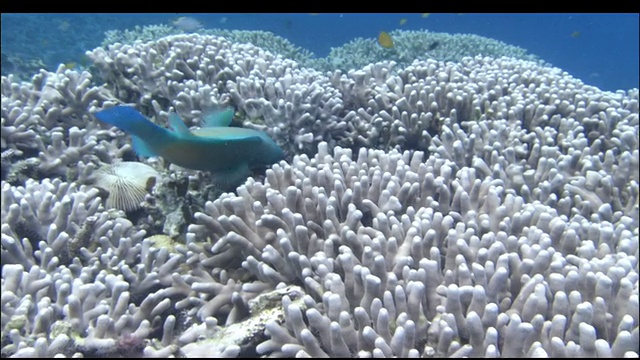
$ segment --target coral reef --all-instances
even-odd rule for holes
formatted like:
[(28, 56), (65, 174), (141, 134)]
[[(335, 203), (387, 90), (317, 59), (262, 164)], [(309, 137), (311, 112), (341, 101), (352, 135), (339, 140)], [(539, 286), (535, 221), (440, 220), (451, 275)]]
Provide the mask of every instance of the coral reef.
[(157, 25), (137, 26), (130, 30), (112, 30), (105, 32), (105, 38), (100, 46), (106, 48), (117, 43), (132, 45), (137, 42), (144, 42), (155, 41), (171, 35), (178, 35), (188, 33), (194, 33), (202, 35), (217, 36), (221, 36), (234, 43), (248, 43), (259, 47), (272, 53), (281, 55), (285, 58), (291, 59), (303, 63), (315, 57), (314, 54), (303, 48), (296, 46), (286, 39), (271, 32), (258, 30), (238, 30), (216, 29), (199, 29), (187, 32), (179, 28), (162, 24)]
[[(505, 56), (544, 63), (541, 59), (522, 48), (489, 38), (471, 34), (454, 34), (424, 31), (393, 30), (390, 34), (394, 40), (394, 46), (391, 50), (380, 47), (373, 38), (356, 38), (341, 46), (332, 48), (327, 57), (319, 58), (307, 50), (293, 45), (286, 39), (267, 31), (256, 31), (213, 29), (199, 29), (188, 32), (208, 36), (221, 36), (234, 43), (249, 43), (275, 54), (281, 55), (285, 58), (294, 60), (305, 67), (313, 68), (322, 72), (340, 70), (344, 72), (361, 68), (369, 64), (384, 61), (394, 61), (404, 67), (415, 60), (435, 59), (441, 61), (458, 61), (465, 57), (480, 55), (494, 57)], [(101, 46), (107, 49), (110, 45), (121, 44), (132, 45), (137, 42), (144, 43), (172, 35), (186, 34), (186, 32), (176, 27), (161, 24), (157, 25), (137, 26), (130, 30), (115, 30), (107, 31)]]
[(132, 45), (114, 44), (107, 50), (99, 48), (87, 54), (96, 64), (111, 91), (123, 102), (140, 104), (149, 114), (166, 122), (168, 115), (166, 107), (175, 111), (187, 124), (198, 125), (202, 114), (232, 103), (246, 116), (260, 121), (247, 121), (247, 126), (267, 131), (290, 156), (300, 149), (311, 153), (319, 141), (339, 138), (345, 127), (336, 115), (342, 110), (339, 92), (331, 87), (326, 76), (308, 69), (300, 69), (295, 61), (281, 58), (252, 45), (232, 43), (224, 38), (191, 34), (170, 36), (153, 43), (136, 43)]
[(529, 53), (525, 49), (493, 39), (472, 34), (455, 34), (432, 32), (425, 30), (416, 31), (402, 30), (394, 30), (389, 33), (394, 42), (394, 46), (389, 49), (380, 46), (374, 38), (356, 38), (341, 46), (332, 48), (327, 58), (311, 59), (304, 64), (319, 70), (331, 71), (338, 70), (345, 72), (359, 69), (369, 64), (384, 61), (393, 61), (404, 67), (410, 64), (415, 60), (423, 60), (432, 59), (440, 61), (459, 61), (466, 57), (473, 57), (478, 55), (496, 58), (504, 56), (520, 59), (534, 61), (544, 64), (537, 56)]
[[(324, 142), (315, 158), (295, 157), (291, 165), (282, 163), (267, 171), (266, 183), (250, 183), (238, 189), (238, 195), (228, 195), (206, 205), (206, 213), (195, 214), (198, 224), (188, 228), (195, 241), (205, 236), (212, 244), (200, 250), (217, 266), (228, 270), (241, 257), (242, 267), (264, 283), (305, 285), (307, 311), (294, 306), (286, 307), (284, 326), (269, 322), (266, 328), (271, 338), (258, 346), (257, 353), (286, 356), (404, 356), (434, 353), (438, 356), (532, 356), (540, 352), (553, 356), (586, 356), (603, 353), (622, 355), (627, 351), (636, 351), (630, 332), (618, 332), (623, 317), (637, 325), (638, 235), (633, 213), (617, 210), (619, 224), (604, 215), (613, 211), (593, 208), (588, 214), (562, 213), (559, 207), (520, 197), (498, 173), (483, 175), (482, 168), (500, 168), (499, 162), (487, 164), (479, 158), (473, 167), (461, 167), (435, 153), (424, 162), (422, 152), (390, 152), (361, 149), (356, 159), (348, 149), (335, 148), (332, 155)], [(635, 228), (635, 234), (627, 230), (615, 231), (624, 222)], [(622, 313), (616, 313), (619, 295), (625, 298)], [(578, 200), (573, 209), (583, 208), (590, 200)], [(569, 190), (561, 200), (576, 201)], [(549, 173), (542, 175), (541, 183), (549, 181)], [(606, 341), (595, 345), (596, 335)]]
[[(202, 34), (177, 34), (146, 42), (116, 43), (87, 52), (98, 73), (73, 71), (61, 66), (54, 72), (42, 70), (28, 82), (2, 76), (1, 356), (26, 357), (80, 356), (119, 357), (267, 356), (274, 357), (462, 357), (637, 357), (639, 353), (639, 183), (639, 90), (604, 92), (542, 62), (525, 60), (522, 50), (484, 42), (492, 56), (461, 57), (442, 42), (437, 48), (452, 58), (424, 58), (401, 47), (403, 35), (423, 48), (441, 37), (406, 32), (395, 34), (402, 58), (375, 58), (349, 69), (319, 69), (241, 40)], [(254, 174), (233, 192), (223, 193), (211, 185), (212, 174), (179, 168), (159, 158), (137, 159), (156, 180), (154, 187), (140, 171), (145, 187), (124, 210), (115, 209), (95, 181), (100, 168), (137, 160), (125, 135), (94, 120), (91, 113), (121, 103), (130, 104), (164, 127), (172, 110), (190, 126), (201, 126), (203, 112), (229, 105), (237, 107), (235, 124), (265, 131), (289, 154), (286, 159)]]
[(88, 163), (102, 161), (110, 163), (120, 151), (98, 140), (105, 135), (90, 114), (104, 106), (112, 106), (116, 101), (106, 89), (93, 85), (91, 74), (87, 71), (79, 72), (67, 69), (64, 65), (60, 65), (54, 73), (43, 69), (32, 78), (31, 83), (19, 82), (11, 75), (2, 78), (2, 105), (1, 142), (0, 149), (4, 151), (10, 149), (21, 152), (12, 159), (21, 160), (20, 164), (6, 165), (8, 173), (13, 171), (12, 178), (21, 178), (20, 172), (25, 171), (36, 173), (37, 179), (52, 176), (66, 178), (69, 169), (80, 162)]
[(1, 70), (1, 76), (7, 76), (10, 74), (19, 79), (26, 80), (33, 74), (46, 67), (45, 63), (41, 59), (33, 58), (24, 58), (16, 54), (7, 54), (3, 52), (1, 55), (1, 61), (2, 65)]

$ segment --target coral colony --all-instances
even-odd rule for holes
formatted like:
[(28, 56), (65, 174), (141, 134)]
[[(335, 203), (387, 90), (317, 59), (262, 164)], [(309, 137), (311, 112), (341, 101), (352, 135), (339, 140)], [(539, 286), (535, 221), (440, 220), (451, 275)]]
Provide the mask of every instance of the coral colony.
[[(265, 356), (280, 357), (637, 357), (639, 353), (639, 93), (637, 89), (612, 93), (590, 86), (558, 69), (526, 56), (494, 42), (482, 57), (461, 38), (429, 37), (424, 46), (437, 42), (438, 57), (411, 61), (380, 59), (348, 69), (314, 67), (281, 55), (275, 35), (260, 48), (248, 41), (198, 34), (156, 36), (146, 42), (116, 42), (86, 53), (95, 66), (92, 73), (59, 67), (55, 72), (41, 70), (28, 82), (17, 82), (12, 75), (2, 77), (2, 249), (2, 357), (92, 356), (207, 357)], [(92, 115), (115, 106), (130, 106), (165, 129), (173, 112), (192, 130), (202, 127), (204, 114), (232, 106), (235, 125), (266, 133), (284, 152), (286, 158), (252, 171), (233, 192), (222, 192), (213, 181), (215, 174), (180, 167), (161, 157), (137, 158), (129, 136)], [(337, 51), (325, 64), (358, 62), (358, 51)]]

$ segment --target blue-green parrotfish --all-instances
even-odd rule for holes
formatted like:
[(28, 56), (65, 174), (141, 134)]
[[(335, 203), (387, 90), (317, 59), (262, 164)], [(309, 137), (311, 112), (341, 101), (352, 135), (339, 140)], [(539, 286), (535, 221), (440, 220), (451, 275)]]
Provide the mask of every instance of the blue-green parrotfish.
[(101, 121), (117, 127), (132, 137), (133, 148), (139, 156), (146, 157), (159, 156), (176, 165), (186, 168), (205, 171), (211, 171), (217, 182), (224, 187), (235, 186), (250, 174), (251, 169), (268, 166), (284, 158), (283, 150), (264, 132), (246, 128), (230, 127), (234, 111), (230, 108), (204, 116), (202, 128), (190, 131), (177, 114), (171, 113), (169, 117), (170, 130), (154, 124), (133, 108), (125, 106), (116, 106), (96, 113), (95, 117)]

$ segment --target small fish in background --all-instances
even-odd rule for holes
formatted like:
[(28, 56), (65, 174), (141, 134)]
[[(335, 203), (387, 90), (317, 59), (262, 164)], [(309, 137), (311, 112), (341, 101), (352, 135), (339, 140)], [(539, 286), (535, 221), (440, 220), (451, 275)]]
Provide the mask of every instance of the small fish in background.
[(431, 51), (435, 49), (439, 46), (439, 41), (435, 41), (433, 42), (428, 46), (427, 51)]
[(129, 212), (139, 209), (147, 194), (157, 182), (161, 175), (152, 167), (143, 163), (135, 162), (122, 161), (108, 165), (104, 165), (96, 170), (89, 180), (97, 188), (108, 193), (106, 201), (107, 208), (114, 208)]
[(192, 32), (202, 28), (203, 26), (201, 22), (194, 18), (190, 17), (184, 17), (184, 16), (178, 18), (172, 22), (172, 25), (184, 31), (188, 32)]
[(570, 36), (573, 38), (577, 38), (581, 37), (581, 32), (579, 31), (576, 31), (572, 32)]
[(310, 13), (308, 14), (314, 16), (319, 15), (319, 13)]
[(383, 48), (390, 49), (394, 47), (394, 44), (392, 39), (390, 35), (385, 31), (381, 31), (379, 35), (377, 40), (379, 45), (383, 47)]
[(77, 64), (76, 62), (71, 61), (69, 62), (64, 63), (64, 66), (68, 69), (72, 70), (76, 68)]
[(406, 24), (408, 20), (406, 18), (402, 18), (401, 20), (400, 18), (399, 25), (402, 26)]
[(80, 58), (79, 63), (78, 65), (83, 68), (89, 68), (93, 63), (93, 61), (85, 54), (83, 54)]
[(283, 22), (283, 27), (287, 30), (291, 30), (293, 26), (293, 21), (290, 19), (284, 19)]
[(227, 21), (228, 20), (227, 17), (222, 17), (219, 21), (220, 24), (225, 24)]
[(430, 16), (430, 13), (422, 13), (421, 16), (422, 18), (426, 18)]
[(61, 31), (67, 31), (70, 27), (70, 23), (68, 21), (64, 20), (59, 23), (58, 28)]

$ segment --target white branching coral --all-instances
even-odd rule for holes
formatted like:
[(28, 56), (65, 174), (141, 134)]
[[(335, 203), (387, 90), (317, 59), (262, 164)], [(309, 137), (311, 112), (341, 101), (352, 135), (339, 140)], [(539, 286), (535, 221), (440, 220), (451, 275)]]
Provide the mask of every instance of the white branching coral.
[[(406, 65), (383, 61), (348, 71), (318, 72), (249, 44), (238, 44), (219, 36), (175, 35), (147, 43), (117, 44), (89, 52), (107, 84), (95, 88), (90, 75), (64, 70), (36, 75), (33, 85), (15, 84), (3, 77), (3, 149), (17, 150), (6, 159), (37, 159), (41, 173), (69, 178), (20, 181), (20, 176), (2, 184), (2, 346), (3, 356), (187, 356), (191, 355), (248, 356), (460, 357), (637, 356), (639, 329), (639, 140), (638, 90), (602, 92), (558, 69), (511, 58), (472, 57), (453, 62), (418, 60)], [(136, 172), (137, 195), (113, 196), (108, 204), (131, 210), (144, 201), (145, 207), (129, 214), (104, 207), (98, 188), (78, 183), (109, 175), (96, 167), (99, 162), (114, 165), (133, 154), (115, 130), (100, 129), (89, 113), (112, 100), (102, 97), (112, 92), (119, 102), (134, 103), (155, 121), (163, 122), (175, 110), (191, 126), (201, 125), (202, 113), (223, 105), (235, 104), (244, 126), (263, 129), (288, 151), (290, 157), (248, 180), (233, 193), (211, 196), (206, 174), (169, 168), (160, 185), (167, 193), (147, 194), (148, 179), (157, 177), (155, 171)], [(28, 144), (40, 130), (46, 137), (34, 147)], [(144, 161), (161, 165), (159, 158)]]
[[(199, 224), (190, 227), (192, 241), (206, 235), (213, 244), (197, 250), (206, 256), (201, 265), (230, 269), (239, 257), (245, 259), (241, 266), (261, 282), (275, 286), (282, 283), (304, 285), (306, 310), (301, 310), (298, 305), (285, 306), (285, 324), (270, 322), (265, 328), (271, 338), (257, 347), (258, 353), (285, 356), (400, 356), (436, 354), (440, 356), (507, 356), (617, 354), (635, 350), (631, 334), (638, 325), (627, 331), (617, 331), (623, 324), (637, 324), (637, 311), (629, 310), (638, 306), (638, 236), (630, 231), (614, 232), (615, 227), (633, 220), (619, 212), (619, 225), (603, 220), (597, 225), (586, 223), (577, 212), (567, 216), (538, 201), (529, 201), (506, 187), (504, 181), (479, 171), (487, 164), (459, 168), (453, 161), (433, 155), (423, 162), (421, 152), (388, 153), (362, 149), (355, 159), (349, 150), (335, 148), (332, 156), (324, 143), (315, 158), (295, 157), (291, 165), (282, 163), (268, 170), (265, 184), (251, 181), (238, 189), (238, 196), (228, 195), (207, 205), (205, 213), (196, 214)], [(191, 249), (202, 247), (193, 241)], [(499, 337), (513, 341), (498, 342)]]

